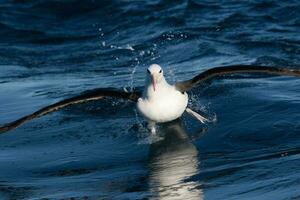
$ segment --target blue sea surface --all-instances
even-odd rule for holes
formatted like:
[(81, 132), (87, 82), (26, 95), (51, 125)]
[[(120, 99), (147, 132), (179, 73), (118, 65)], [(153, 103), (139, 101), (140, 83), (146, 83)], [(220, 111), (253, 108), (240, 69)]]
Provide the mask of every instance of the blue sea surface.
[[(69, 199), (114, 199), (211, 200), (293, 200), (300, 199), (300, 79), (294, 77), (235, 75), (214, 80), (191, 91), (189, 104), (191, 108), (217, 120), (213, 123), (202, 124), (185, 114), (181, 119), (170, 123), (159, 125), (159, 139), (150, 136), (144, 119), (137, 113), (134, 103), (112, 99), (72, 106), (31, 121), (5, 134), (0, 135), (0, 199), (6, 200)], [(273, 1), (269, 0), (236, 1), (164, 0), (141, 1), (116, 0), (0, 0), (0, 125), (17, 119), (42, 107), (95, 88), (142, 89), (147, 67), (154, 62), (161, 65), (169, 82), (188, 79), (212, 67), (239, 64), (251, 64), (300, 68), (300, 3), (296, 0)]]

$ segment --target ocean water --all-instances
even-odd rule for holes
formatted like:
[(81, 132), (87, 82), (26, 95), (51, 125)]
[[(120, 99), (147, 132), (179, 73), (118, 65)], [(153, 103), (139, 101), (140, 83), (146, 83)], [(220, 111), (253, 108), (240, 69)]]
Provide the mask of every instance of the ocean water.
[[(176, 121), (159, 126), (159, 138), (149, 137), (144, 119), (138, 115), (134, 103), (111, 99), (72, 106), (29, 122), (14, 130), (0, 136), (0, 199), (6, 200), (19, 199), (157, 199), (170, 200), (174, 199), (237, 200), (247, 199), (264, 200), (275, 200), (300, 199), (300, 79), (291, 77), (257, 76), (248, 75), (217, 79), (190, 92), (190, 107), (216, 119), (215, 123), (202, 124), (187, 115)], [(151, 1), (107, 0), (0, 0), (0, 125), (9, 122), (47, 105), (90, 89), (99, 88), (139, 89), (143, 87), (146, 67), (153, 63), (160, 64), (164, 69), (167, 80), (171, 83), (189, 78), (209, 68), (235, 64), (254, 64), (300, 68), (300, 2), (295, 0), (283, 1), (259, 0), (243, 1), (155, 0)]]

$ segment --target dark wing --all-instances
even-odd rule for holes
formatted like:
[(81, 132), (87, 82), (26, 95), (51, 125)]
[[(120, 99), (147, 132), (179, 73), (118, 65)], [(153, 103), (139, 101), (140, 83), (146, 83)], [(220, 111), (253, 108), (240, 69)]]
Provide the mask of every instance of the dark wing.
[(70, 105), (82, 103), (90, 101), (94, 101), (108, 97), (119, 98), (136, 102), (140, 96), (141, 95), (137, 92), (133, 92), (129, 93), (115, 90), (103, 89), (98, 89), (94, 90), (88, 91), (80, 95), (60, 101), (51, 105), (45, 107), (35, 112), (10, 123), (4, 125), (4, 126), (0, 127), (0, 134), (13, 129), (30, 120), (36, 118), (40, 117), (47, 114), (51, 112), (53, 112)]
[(175, 83), (175, 86), (179, 91), (184, 92), (189, 90), (197, 85), (198, 85), (208, 80), (210, 80), (214, 78), (226, 75), (245, 73), (250, 73), (278, 75), (295, 76), (300, 76), (300, 69), (295, 69), (279, 67), (260, 66), (250, 65), (231, 65), (233, 66), (215, 67), (203, 72), (189, 80), (184, 81)]

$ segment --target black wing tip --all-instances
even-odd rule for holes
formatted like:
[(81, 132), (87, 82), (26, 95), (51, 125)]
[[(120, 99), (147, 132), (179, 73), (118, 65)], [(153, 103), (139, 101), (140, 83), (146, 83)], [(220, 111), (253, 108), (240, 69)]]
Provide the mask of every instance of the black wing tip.
[(27, 121), (34, 118), (35, 117), (36, 117), (35, 113), (28, 115), (14, 121), (9, 123), (4, 124), (1, 128), (0, 126), (0, 134), (2, 134), (9, 131), (14, 129), (18, 127)]
[(16, 122), (10, 122), (12, 123), (5, 124), (1, 127), (0, 128), (0, 134), (3, 134), (19, 126), (19, 124), (14, 123)]
[(10, 130), (8, 126), (4, 125), (5, 126), (0, 127), (0, 134), (2, 134)]

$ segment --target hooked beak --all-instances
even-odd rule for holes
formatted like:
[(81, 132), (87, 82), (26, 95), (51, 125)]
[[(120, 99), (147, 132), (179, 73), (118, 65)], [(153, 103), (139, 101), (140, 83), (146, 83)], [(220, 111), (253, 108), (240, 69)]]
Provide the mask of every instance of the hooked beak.
[(151, 80), (154, 91), (156, 90), (156, 81), (154, 75), (151, 75)]

